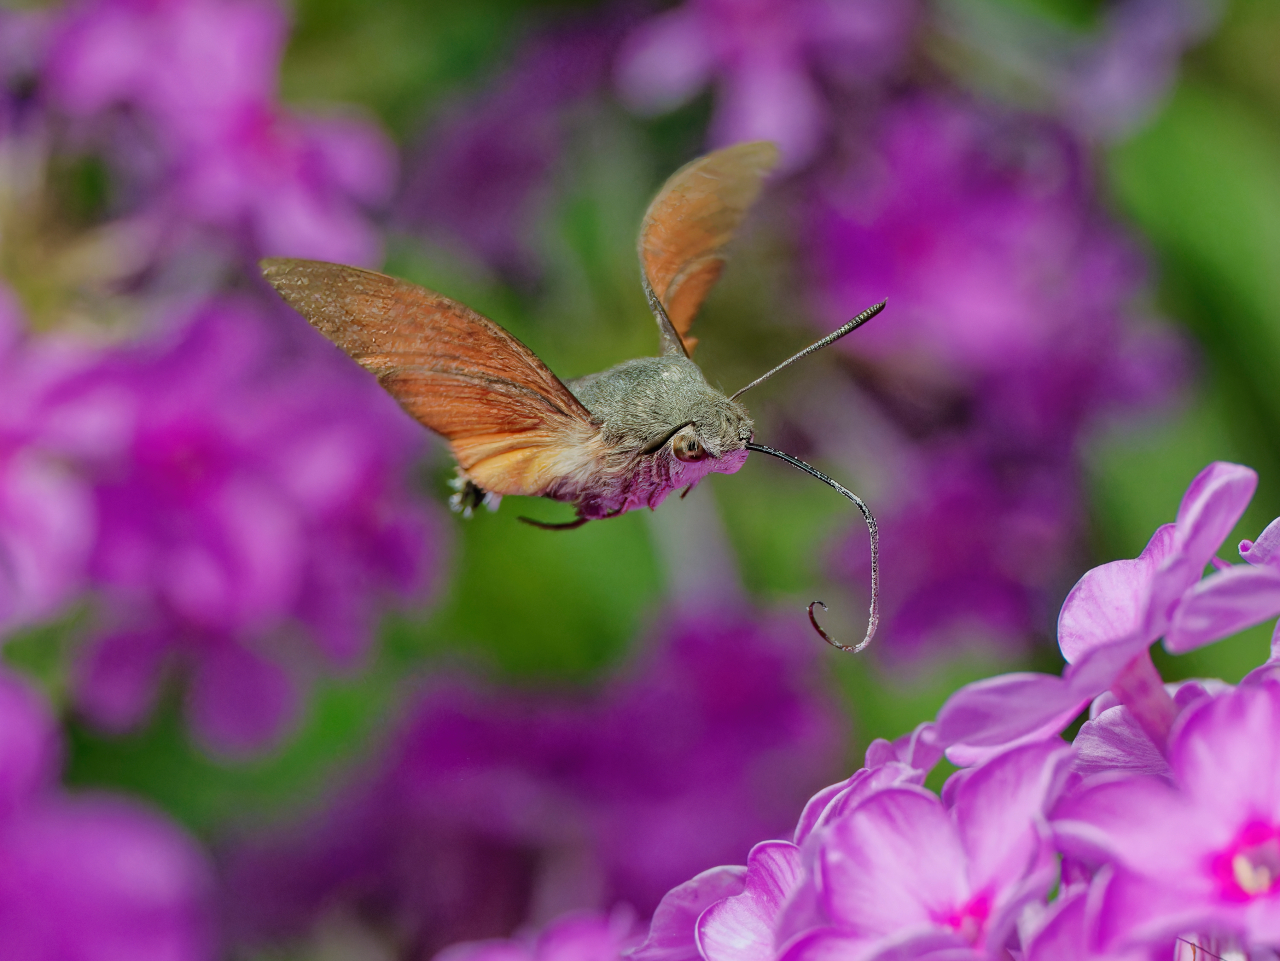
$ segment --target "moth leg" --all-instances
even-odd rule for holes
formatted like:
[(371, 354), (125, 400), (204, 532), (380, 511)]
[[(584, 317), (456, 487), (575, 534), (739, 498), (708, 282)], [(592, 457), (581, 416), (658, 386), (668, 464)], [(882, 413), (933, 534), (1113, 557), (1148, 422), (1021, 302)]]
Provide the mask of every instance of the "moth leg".
[(568, 530), (575, 529), (582, 526), (587, 523), (589, 519), (584, 517), (579, 517), (573, 521), (560, 523), (553, 523), (543, 522), (524, 516), (519, 516), (518, 520), (531, 526), (546, 530)]
[[(551, 523), (543, 522), (524, 516), (519, 516), (518, 520), (532, 526), (547, 530), (568, 530), (575, 529), (587, 523), (591, 519), (580, 516), (573, 521), (560, 523)], [(625, 512), (622, 510), (618, 510), (597, 519), (609, 519), (619, 516)]]
[(448, 501), (452, 511), (460, 513), (466, 518), (470, 517), (474, 509), (482, 505), (492, 512), (497, 510), (501, 500), (501, 496), (485, 490), (474, 483), (459, 470), (458, 474), (449, 482), (455, 491)]

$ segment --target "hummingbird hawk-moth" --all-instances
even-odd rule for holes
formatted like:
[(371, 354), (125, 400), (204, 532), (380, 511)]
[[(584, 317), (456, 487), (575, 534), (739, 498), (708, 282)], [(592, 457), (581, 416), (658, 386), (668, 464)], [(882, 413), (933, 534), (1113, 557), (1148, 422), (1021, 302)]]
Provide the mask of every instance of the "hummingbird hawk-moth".
[(883, 301), (729, 397), (709, 384), (690, 355), (697, 340), (688, 334), (698, 309), (724, 267), (726, 249), (778, 158), (772, 142), (752, 142), (721, 149), (687, 164), (670, 177), (646, 210), (638, 239), (642, 286), (659, 328), (660, 356), (632, 359), (603, 372), (562, 382), (530, 349), (497, 324), (446, 296), (377, 272), (326, 262), (273, 258), (262, 261), (264, 275), (289, 305), (369, 372), (410, 415), (445, 439), (458, 463), (452, 507), (468, 515), (480, 503), (494, 510), (504, 495), (535, 495), (573, 504), (578, 518), (565, 524), (530, 523), (549, 529), (567, 529), (642, 507), (656, 508), (671, 492), (690, 489), (711, 473), (735, 473), (752, 450), (778, 457), (834, 487), (862, 510), (872, 539), (872, 606), (866, 636), (855, 648), (837, 644), (819, 625), (809, 604), (812, 625), (835, 647), (854, 652), (866, 646), (877, 628), (878, 559), (876, 523), (863, 501), (830, 478), (793, 456), (753, 442), (753, 421), (737, 397), (797, 360), (838, 340), (883, 309)]

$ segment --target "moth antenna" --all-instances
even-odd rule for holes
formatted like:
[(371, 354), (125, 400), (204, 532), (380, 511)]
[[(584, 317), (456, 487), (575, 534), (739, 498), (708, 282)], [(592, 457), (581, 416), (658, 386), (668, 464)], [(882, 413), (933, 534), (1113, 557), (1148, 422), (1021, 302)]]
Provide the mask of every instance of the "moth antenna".
[(734, 393), (729, 399), (734, 400), (742, 394), (767, 380), (771, 377), (800, 360), (834, 343), (865, 323), (884, 309), (887, 303), (886, 299), (862, 312), (837, 330), (801, 351)]
[[(821, 606), (825, 611), (827, 606), (820, 601), (813, 601), (808, 608), (810, 621), (819, 635), (836, 649), (852, 653), (859, 653), (868, 646), (877, 629), (879, 617), (878, 604), (879, 587), (878, 528), (875, 519), (864, 501), (830, 477), (805, 462), (786, 453), (761, 445), (748, 442), (745, 449), (763, 453), (780, 459), (827, 484), (856, 505), (864, 517), (869, 532), (871, 553), (871, 594), (867, 629), (863, 640), (855, 646), (843, 645), (832, 639), (818, 623), (814, 611), (814, 606)], [(884, 306), (883, 302), (871, 310), (879, 310)]]

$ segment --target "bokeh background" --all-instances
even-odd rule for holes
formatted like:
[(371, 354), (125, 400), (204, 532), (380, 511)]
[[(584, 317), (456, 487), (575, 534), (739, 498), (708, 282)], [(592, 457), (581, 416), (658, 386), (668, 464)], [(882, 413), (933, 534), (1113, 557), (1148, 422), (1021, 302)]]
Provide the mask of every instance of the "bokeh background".
[[(0, 922), (31, 959), (73, 957), (75, 944), (118, 945), (135, 959), (418, 959), (460, 940), (509, 934), (574, 909), (624, 906), (641, 923), (667, 888), (788, 830), (812, 791), (849, 773), (871, 739), (909, 732), (962, 683), (1007, 669), (1057, 670), (1055, 613), (1075, 579), (1096, 562), (1136, 555), (1207, 461), (1228, 458), (1258, 468), (1262, 483), (1239, 536), (1255, 536), (1280, 507), (1280, 7), (1269, 0), (692, 0), (681, 3), (368, 0), (89, 0), (0, 11), (0, 678)], [(466, 521), (447, 512), (449, 456), (256, 278), (260, 256), (318, 257), (385, 269), (463, 301), (513, 331), (565, 378), (656, 351), (634, 250), (645, 204), (676, 167), (715, 146), (762, 137), (779, 142), (783, 159), (694, 329), (707, 379), (731, 391), (884, 296), (889, 308), (864, 330), (748, 395), (760, 440), (812, 461), (861, 494), (881, 519), (885, 617), (871, 652), (853, 658), (824, 646), (806, 624), (804, 605), (822, 597), (829, 630), (849, 642), (862, 635), (869, 575), (865, 527), (846, 501), (800, 474), (759, 458), (662, 507), (559, 534), (522, 526), (516, 516), (567, 519), (565, 506), (516, 498)], [(1266, 626), (1165, 664), (1164, 675), (1238, 678), (1265, 657)]]

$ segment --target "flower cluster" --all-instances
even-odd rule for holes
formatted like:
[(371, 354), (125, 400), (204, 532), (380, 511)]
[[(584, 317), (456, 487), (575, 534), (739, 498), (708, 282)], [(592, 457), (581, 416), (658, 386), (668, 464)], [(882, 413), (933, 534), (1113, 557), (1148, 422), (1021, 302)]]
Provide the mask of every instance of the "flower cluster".
[[(644, 943), (609, 956), (639, 961), (908, 961), (976, 961), (1224, 957), (1272, 958), (1280, 945), (1280, 649), (1236, 687), (1215, 680), (1163, 685), (1146, 650), (1161, 635), (1171, 651), (1188, 650), (1280, 613), (1280, 578), (1274, 565), (1280, 520), (1240, 548), (1246, 564), (1232, 566), (1212, 556), (1251, 496), (1255, 477), (1247, 468), (1219, 463), (1208, 467), (1189, 488), (1175, 523), (1160, 529), (1141, 558), (1104, 565), (1085, 575), (1063, 609), (1059, 641), (1071, 664), (1064, 677), (1013, 675), (971, 685), (956, 694), (937, 718), (897, 741), (872, 743), (863, 769), (811, 797), (790, 840), (763, 840), (750, 849), (746, 865), (711, 868), (669, 892), (658, 907)], [(935, 794), (922, 783), (944, 753), (960, 767)], [(1091, 699), (1089, 716), (1070, 745), (1058, 735)]]
[[(882, 503), (887, 639), (901, 652), (964, 632), (1021, 640), (1048, 625), (1050, 598), (1069, 585), (1082, 515), (1077, 462), (1080, 440), (1115, 413), (1133, 411), (1166, 396), (1184, 366), (1177, 342), (1127, 315), (1143, 279), (1142, 265), (1128, 241), (1094, 209), (1082, 149), (1060, 125), (987, 109), (961, 99), (919, 94), (888, 107), (878, 135), (842, 174), (818, 183), (803, 222), (822, 313), (832, 324), (887, 296), (891, 314), (845, 342), (847, 372), (881, 412), (885, 425), (875, 459), (894, 466), (897, 499)], [(846, 562), (859, 579), (865, 569), (863, 538), (853, 538)]]
[(105, 794), (69, 795), (56, 786), (60, 749), (56, 720), (41, 697), (8, 671), (0, 670), (0, 935), (5, 958), (20, 961), (73, 958), (97, 961), (126, 957), (138, 961), (209, 961), (214, 955), (211, 870), (192, 839), (155, 812), (117, 796)]
[(802, 0), (798, 3), (762, 0), (692, 0), (639, 26), (627, 40), (617, 62), (617, 80), (621, 96), (635, 108), (648, 113), (664, 112), (687, 102), (711, 82), (717, 86), (717, 106), (710, 133), (711, 144), (718, 146), (746, 140), (769, 139), (779, 144), (783, 166), (795, 170), (810, 161), (832, 130), (834, 113), (823, 86), (852, 87), (877, 80), (903, 56), (917, 15), (914, 0)]
[(82, 136), (98, 145), (121, 173), (137, 203), (131, 214), (150, 223), (157, 249), (181, 242), (192, 228), (211, 228), (243, 244), (250, 254), (302, 256), (370, 264), (379, 260), (380, 240), (360, 208), (386, 201), (394, 185), (395, 162), (392, 147), (372, 124), (351, 116), (302, 118), (279, 105), (275, 80), (288, 29), (282, 8), (266, 0), (87, 0), (71, 6), (54, 25), (41, 71), (42, 86), (51, 106), (83, 130)]
[(680, 617), (665, 630), (635, 671), (614, 679), (589, 701), (477, 688), (438, 680), (423, 693), (391, 745), (387, 758), (334, 810), (290, 840), (271, 835), (243, 844), (229, 867), (232, 915), (249, 941), (307, 932), (340, 906), (387, 930), (400, 945), (437, 947), (462, 938), (504, 934), (519, 924), (571, 908), (593, 909), (623, 901), (647, 916), (667, 889), (684, 877), (733, 856), (753, 839), (784, 831), (796, 805), (839, 763), (842, 724), (836, 709), (813, 689), (816, 650), (794, 622), (753, 620), (727, 611)]
[[(264, 252), (372, 263), (381, 246), (365, 208), (386, 196), (395, 173), (391, 146), (375, 126), (350, 116), (301, 119), (278, 102), (275, 80), (287, 32), (283, 9), (268, 0), (86, 0), (58, 9), (4, 16), (0, 41), (23, 52), (5, 67), (0, 151), (10, 203), (0, 206), (5, 265), (57, 251), (46, 277), (15, 268), (10, 281), (55, 336), (28, 334), (22, 310), (5, 289), (0, 310), (0, 630), (54, 615), (79, 594), (93, 598), (89, 632), (73, 670), (72, 693), (84, 717), (117, 732), (145, 720), (166, 674), (189, 675), (187, 710), (199, 740), (220, 753), (241, 753), (277, 742), (297, 713), (302, 685), (320, 669), (358, 667), (386, 600), (420, 595), (431, 566), (429, 524), (405, 481), (424, 436), (367, 377), (350, 366), (268, 291), (241, 274)], [(108, 179), (101, 207), (57, 220), (58, 205), (40, 194), (50, 171), (88, 158), (101, 164)]]
[(409, 499), (400, 477), (422, 441), (416, 427), (354, 369), (288, 334), (296, 318), (267, 316), (251, 302), (225, 301), (208, 303), (167, 336), (108, 350), (51, 393), (49, 402), (62, 422), (82, 422), (82, 442), (72, 463), (91, 500), (96, 527), (85, 573), (87, 585), (99, 595), (96, 633), (78, 665), (76, 699), (88, 717), (110, 730), (129, 727), (147, 716), (166, 666), (191, 674), (188, 707), (195, 731), (206, 744), (222, 752), (242, 752), (276, 740), (296, 713), (297, 685), (318, 666), (357, 667), (376, 627), (379, 603), (390, 596), (413, 597), (427, 576), (428, 523), (420, 508)]

